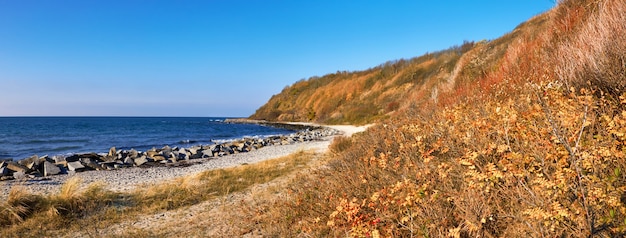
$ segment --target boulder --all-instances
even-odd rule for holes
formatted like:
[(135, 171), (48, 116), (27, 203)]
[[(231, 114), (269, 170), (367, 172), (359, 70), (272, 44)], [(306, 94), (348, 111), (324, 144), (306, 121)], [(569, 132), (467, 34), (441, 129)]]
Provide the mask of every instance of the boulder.
[(219, 152), (214, 152), (210, 150), (204, 150), (198, 154), (201, 154), (200, 158), (208, 158), (213, 157)]
[(173, 149), (169, 146), (168, 145), (164, 146), (161, 150), (165, 152), (171, 152), (172, 150)]
[(159, 154), (160, 153), (153, 149), (151, 150), (146, 151), (146, 155), (149, 157), (153, 157)]
[(103, 156), (99, 155), (95, 153), (87, 153), (83, 154), (77, 154), (67, 157), (66, 160), (68, 162), (78, 161), (82, 159), (83, 158), (88, 158), (95, 162), (103, 161)]
[(6, 168), (7, 168), (12, 171), (16, 172), (20, 172), (25, 174), (28, 170), (29, 169), (25, 166), (24, 166), (12, 161), (8, 162), (7, 163)]
[(17, 172), (13, 173), (13, 176), (14, 178), (19, 180), (20, 179), (25, 179), (27, 177), (25, 173), (23, 172)]
[(216, 145), (212, 145), (208, 147), (208, 149), (215, 153), (220, 152), (222, 148), (222, 145), (218, 144), (214, 144)]
[(136, 158), (139, 156), (139, 152), (137, 150), (133, 149), (131, 149), (128, 153), (127, 158), (135, 159)]
[(198, 153), (198, 151), (202, 150), (202, 147), (198, 146), (195, 146), (190, 148), (189, 147), (188, 151), (190, 154), (190, 156), (192, 156)]
[(191, 153), (187, 151), (187, 150), (183, 148), (179, 148), (179, 149), (173, 152), (173, 154), (177, 161), (178, 160), (186, 160), (190, 158)]
[(117, 152), (115, 147), (111, 147), (107, 155), (105, 156), (104, 161), (107, 162), (112, 162), (116, 160), (117, 158)]
[[(189, 158), (192, 159), (197, 159), (202, 158), (202, 157), (204, 153), (202, 153), (206, 150), (198, 149), (196, 150), (191, 150), (190, 153)], [(211, 153), (209, 149), (210, 154)]]
[(73, 162), (68, 162), (67, 167), (69, 171), (81, 172), (87, 169), (86, 168), (80, 161), (75, 161)]
[(88, 168), (95, 170), (102, 170), (103, 168), (91, 158), (81, 158), (80, 160), (85, 167)]
[(51, 158), (50, 159), (49, 155), (43, 155), (45, 156), (39, 157), (39, 161), (41, 165), (42, 164), (44, 160), (48, 160), (48, 162)]
[(170, 155), (167, 159), (168, 162), (176, 163), (178, 159), (177, 160), (177, 156), (173, 156), (173, 153), (171, 157)]
[(8, 169), (5, 167), (0, 166), (0, 177), (2, 177), (10, 175), (10, 173), (9, 169)]
[(39, 158), (37, 155), (33, 155), (33, 156), (27, 158), (19, 161), (17, 162), (20, 164), (27, 167), (28, 169), (32, 170), (36, 169), (39, 164)]
[(164, 161), (167, 159), (162, 155), (157, 154), (153, 156), (150, 157), (155, 161)]
[(55, 164), (45, 161), (43, 165), (44, 171), (43, 175), (45, 176), (56, 175), (60, 173), (61, 173), (61, 169)]
[(166, 159), (176, 158), (175, 157), (175, 156), (173, 152), (172, 151), (166, 152), (168, 151), (162, 151), (162, 156)]
[(131, 165), (135, 164), (134, 160), (136, 160), (134, 159), (138, 157), (134, 156), (136, 157), (127, 156), (123, 161), (124, 164)]
[(54, 164), (60, 165), (66, 167), (67, 165), (67, 161), (65, 157), (59, 156), (55, 156), (53, 157), (54, 161)]
[(146, 157), (147, 156), (141, 156), (134, 159), (134, 163), (136, 166), (140, 166), (144, 164), (148, 161)]

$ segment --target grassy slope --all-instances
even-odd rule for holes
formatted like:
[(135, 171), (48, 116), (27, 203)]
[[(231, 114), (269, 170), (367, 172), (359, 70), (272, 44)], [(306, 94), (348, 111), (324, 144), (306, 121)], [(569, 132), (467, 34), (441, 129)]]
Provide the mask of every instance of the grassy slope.
[(342, 154), (329, 163), (329, 169), (319, 171), (295, 183), (292, 199), (275, 208), (290, 217), (268, 229), (279, 234), (291, 236), (304, 233), (316, 236), (416, 236), (513, 237), (596, 236), (613, 237), (626, 235), (626, 110), (626, 74), (626, 2), (614, 0), (561, 1), (558, 7), (521, 25), (513, 32), (486, 44), (479, 44), (462, 56), (451, 73), (453, 80), (436, 84), (438, 98), (431, 100), (434, 88), (415, 90), (395, 117), (382, 121), (365, 134), (353, 139)]
[(363, 124), (386, 118), (400, 109), (407, 96), (413, 92), (423, 88), (429, 90), (435, 85), (448, 79), (461, 55), (472, 48), (474, 44), (467, 41), (464, 45), (406, 60), (391, 61), (366, 71), (350, 72), (339, 72), (321, 77), (313, 77), (307, 80), (302, 80), (285, 89), (280, 93), (272, 97), (269, 102), (257, 110), (250, 118), (276, 121), (312, 121), (330, 124), (341, 124), (345, 123), (358, 124)]

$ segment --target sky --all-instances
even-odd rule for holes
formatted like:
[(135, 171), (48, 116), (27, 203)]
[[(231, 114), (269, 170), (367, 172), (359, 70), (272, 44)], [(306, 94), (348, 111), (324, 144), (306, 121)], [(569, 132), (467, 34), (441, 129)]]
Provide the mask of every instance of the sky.
[(128, 0), (57, 0), (0, 0), (0, 116), (160, 116), (247, 117), (285, 87), (301, 79), (342, 71), (365, 70), (391, 60), (407, 59), (470, 41), (491, 40), (511, 31), (522, 22), (553, 7), (555, 0), (508, 1), (494, 0), (460, 1), (374, 0), (351, 1), (331, 0), (302, 1), (298, 0), (204, 0), (200, 1)]

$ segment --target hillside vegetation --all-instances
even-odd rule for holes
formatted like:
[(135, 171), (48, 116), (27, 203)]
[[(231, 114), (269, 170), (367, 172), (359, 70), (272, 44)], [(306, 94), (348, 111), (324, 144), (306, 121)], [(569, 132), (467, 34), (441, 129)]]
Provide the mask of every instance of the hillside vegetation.
[(626, 30), (626, 2), (619, 0), (563, 0), (553, 9), (520, 25), (512, 32), (496, 40), (467, 45), (405, 61), (392, 62), (363, 72), (339, 73), (297, 82), (274, 97), (251, 117), (272, 120), (310, 120), (329, 123), (358, 123), (377, 121), (377, 125), (363, 134), (335, 142), (336, 157), (326, 166), (293, 182), (289, 198), (266, 209), (283, 216), (259, 221), (265, 230), (285, 236), (309, 235), (313, 236), (400, 237), (592, 237), (620, 237), (626, 235)]
[(349, 72), (339, 72), (321, 77), (312, 77), (307, 80), (301, 80), (286, 88), (280, 93), (272, 97), (265, 105), (258, 109), (251, 119), (259, 119), (273, 121), (311, 121), (332, 124), (340, 124), (344, 123), (361, 124), (376, 121), (387, 118), (399, 109), (402, 103), (414, 92), (423, 88), (431, 89), (436, 85), (449, 80), (455, 66), (462, 55), (474, 47), (474, 42), (466, 42), (461, 46), (456, 46), (449, 49), (406, 60), (391, 61), (365, 71)]

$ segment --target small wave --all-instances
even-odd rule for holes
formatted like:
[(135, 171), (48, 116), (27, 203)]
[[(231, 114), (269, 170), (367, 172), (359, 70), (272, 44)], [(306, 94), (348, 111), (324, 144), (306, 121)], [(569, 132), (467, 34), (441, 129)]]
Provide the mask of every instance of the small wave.
[(213, 143), (218, 144), (228, 143), (240, 140), (242, 138), (237, 138), (233, 139), (220, 139), (212, 140)]
[(182, 140), (177, 143), (186, 144), (198, 143), (198, 141), (194, 140)]

